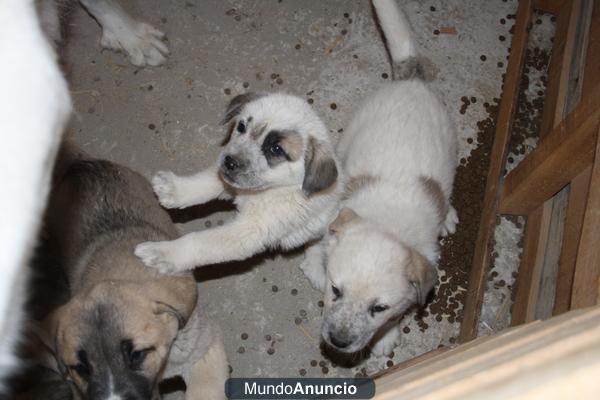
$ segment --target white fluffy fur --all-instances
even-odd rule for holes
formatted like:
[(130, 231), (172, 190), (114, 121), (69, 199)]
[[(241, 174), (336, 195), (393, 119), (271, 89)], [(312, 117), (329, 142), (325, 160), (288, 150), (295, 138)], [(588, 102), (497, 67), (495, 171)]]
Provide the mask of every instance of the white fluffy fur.
[[(216, 165), (193, 176), (179, 177), (170, 172), (160, 172), (153, 178), (153, 186), (162, 204), (167, 207), (184, 207), (231, 195), (238, 210), (238, 216), (226, 225), (203, 231), (190, 233), (174, 241), (167, 242), (143, 243), (137, 246), (135, 253), (147, 265), (166, 273), (190, 269), (198, 266), (248, 258), (269, 248), (293, 249), (313, 239), (320, 238), (335, 215), (342, 186), (337, 181), (332, 188), (311, 196), (306, 196), (302, 189), (305, 167), (304, 156), (293, 162), (286, 162), (274, 168), (265, 167), (260, 171), (256, 171), (260, 182), (252, 189), (235, 188), (224, 184), (218, 172), (224, 156), (231, 151), (239, 151), (256, 147), (249, 133), (243, 134), (234, 133)], [(247, 129), (259, 129), (264, 126), (264, 131), (279, 130), (293, 130), (303, 137), (305, 152), (310, 137), (315, 138), (334, 158), (327, 129), (304, 100), (294, 96), (282, 94), (271, 94), (251, 102), (242, 109), (235, 121), (252, 119)], [(257, 158), (262, 157), (252, 149), (251, 154)], [(257, 169), (262, 165), (257, 161)]]
[(21, 320), (21, 307), (25, 297), (26, 265), (28, 263), (49, 189), (51, 171), (61, 134), (70, 112), (70, 101), (66, 84), (55, 62), (55, 56), (41, 31), (32, 0), (2, 0), (0, 4), (0, 52), (7, 62), (0, 63), (0, 103), (2, 107), (0, 118), (0, 131), (3, 139), (0, 148), (0, 179), (2, 183), (0, 237), (0, 380), (16, 366), (12, 352)]
[[(167, 46), (162, 40), (164, 33), (150, 25), (136, 20), (127, 14), (116, 0), (78, 0), (91, 15), (102, 27), (102, 36), (100, 43), (103, 48), (124, 52), (132, 64), (136, 66), (157, 66), (164, 63), (169, 53)], [(61, 41), (60, 26), (60, 14), (56, 7), (58, 2), (64, 3), (68, 0), (37, 0), (41, 20), (43, 28), (49, 38), (56, 42)]]
[[(438, 235), (454, 232), (457, 216), (449, 203), (457, 161), (456, 135), (444, 106), (423, 80), (409, 79), (387, 85), (368, 98), (355, 114), (338, 145), (337, 152), (348, 182), (363, 177), (363, 183), (349, 193), (342, 205), (358, 214), (325, 240), (321, 248), (311, 248), (302, 267), (314, 286), (325, 291), (323, 338), (331, 345), (333, 340), (345, 344), (340, 350), (348, 352), (356, 351), (374, 342), (373, 353), (379, 355), (390, 352), (397, 343), (400, 334), (396, 325), (388, 323), (402, 314), (417, 298), (414, 275), (430, 273), (420, 289), (427, 293), (435, 281), (435, 271), (426, 271), (437, 264), (439, 253)], [(416, 55), (405, 18), (393, 0), (373, 0), (395, 64)], [(436, 198), (424, 183), (427, 179), (436, 182), (442, 193)], [(375, 305), (387, 306), (386, 310), (374, 313), (369, 310)], [(332, 285), (343, 294), (336, 300)]]

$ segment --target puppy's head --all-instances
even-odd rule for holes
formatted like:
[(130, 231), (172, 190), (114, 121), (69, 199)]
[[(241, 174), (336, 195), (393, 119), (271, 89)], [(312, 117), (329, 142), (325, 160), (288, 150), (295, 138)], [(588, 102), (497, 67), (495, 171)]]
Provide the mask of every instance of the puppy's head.
[(59, 368), (67, 380), (71, 380), (81, 398), (93, 400), (103, 400), (111, 398), (128, 399), (158, 399), (158, 384), (172, 344), (178, 331), (185, 323), (193, 308), (189, 301), (158, 286), (150, 289), (145, 285), (129, 284), (117, 285), (107, 282), (98, 285), (86, 293), (80, 293), (48, 317), (46, 327), (49, 343), (57, 359)]
[(274, 94), (266, 95), (247, 93), (234, 98), (228, 107), (222, 123), (230, 125), (231, 132), (229, 140), (219, 157), (220, 173), (224, 181), (235, 188), (247, 190), (261, 190), (275, 187), (298, 186), (309, 196), (327, 189), (335, 184), (338, 174), (337, 165), (326, 128), (319, 118), (305, 101), (297, 97), (284, 94)]
[(367, 346), (377, 331), (391, 319), (399, 316), (410, 306), (416, 302), (423, 304), (428, 293), (433, 287), (437, 279), (436, 270), (416, 251), (404, 245), (359, 216), (352, 209), (344, 208), (330, 227), (327, 273), (329, 282), (325, 292), (324, 320), (322, 328), (322, 336), (327, 343), (340, 351), (350, 353), (358, 351)]

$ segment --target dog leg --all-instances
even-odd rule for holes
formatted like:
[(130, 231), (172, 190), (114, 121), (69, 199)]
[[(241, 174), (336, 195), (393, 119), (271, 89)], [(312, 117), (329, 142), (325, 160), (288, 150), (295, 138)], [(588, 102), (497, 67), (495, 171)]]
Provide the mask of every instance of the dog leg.
[(400, 340), (400, 331), (397, 323), (392, 327), (379, 338), (374, 344), (371, 349), (371, 353), (375, 356), (389, 355), (398, 344)]
[(160, 171), (153, 177), (152, 182), (153, 188), (159, 199), (159, 201), (165, 208), (185, 208), (193, 205), (202, 204), (214, 199), (223, 194), (224, 190), (223, 182), (219, 179), (218, 174), (215, 168), (210, 168), (191, 176), (178, 176), (169, 171)]
[(320, 241), (307, 247), (304, 259), (300, 266), (301, 269), (311, 284), (314, 289), (324, 292), (325, 290), (327, 279), (324, 256), (324, 244)]
[(155, 268), (164, 273), (173, 273), (193, 269), (194, 267), (223, 262), (243, 260), (265, 250), (267, 243), (273, 243), (273, 237), (280, 238), (288, 232), (283, 231), (282, 224), (265, 225), (263, 221), (267, 220), (278, 221), (281, 217), (274, 215), (267, 216), (256, 213), (251, 218), (241, 215), (230, 223), (213, 229), (189, 233), (173, 241), (147, 242), (139, 244), (135, 249), (135, 253), (147, 266)]
[(185, 400), (225, 400), (225, 383), (229, 375), (229, 366), (223, 344), (219, 337), (214, 337), (210, 347), (203, 357), (194, 365), (189, 375), (185, 381), (187, 388), (185, 396)]
[(147, 65), (156, 66), (164, 63), (169, 52), (167, 46), (162, 41), (164, 33), (148, 24), (134, 20), (123, 10), (116, 0), (79, 0), (86, 9), (98, 22), (101, 26), (103, 31), (100, 43), (102, 47), (125, 52), (133, 66), (143, 66)]
[(456, 232), (456, 226), (459, 221), (457, 212), (454, 207), (450, 205), (444, 222), (440, 233), (443, 236), (447, 236)]

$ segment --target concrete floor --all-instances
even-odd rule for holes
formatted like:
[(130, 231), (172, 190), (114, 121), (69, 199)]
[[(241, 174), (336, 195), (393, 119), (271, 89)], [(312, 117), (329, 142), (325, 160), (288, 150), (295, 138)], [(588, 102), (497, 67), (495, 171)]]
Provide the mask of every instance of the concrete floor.
[[(91, 154), (128, 165), (149, 177), (157, 170), (170, 169), (182, 175), (205, 168), (215, 160), (226, 131), (218, 123), (231, 96), (247, 91), (285, 91), (315, 100), (313, 105), (336, 138), (363, 97), (388, 81), (391, 67), (368, 0), (281, 0), (277, 1), (205, 0), (168, 1), (148, 0), (133, 2), (131, 13), (166, 32), (171, 55), (166, 67), (141, 69), (129, 65), (124, 56), (99, 49), (100, 29), (81, 9), (74, 14), (65, 56), (76, 111), (69, 134)], [(302, 257), (301, 253), (260, 257), (244, 263), (207, 268), (198, 272), (202, 308), (198, 311), (211, 315), (222, 327), (233, 376), (299, 376), (304, 370), (307, 376), (353, 376), (358, 373), (370, 373), (453, 341), (458, 331), (458, 321), (439, 318), (432, 312), (421, 319), (429, 328), (422, 330), (413, 315), (407, 315), (401, 323), (407, 332), (392, 358), (370, 359), (352, 368), (335, 367), (319, 350), (319, 329), (321, 321), (320, 294), (311, 289), (298, 267)], [(460, 155), (467, 165), (471, 151), (477, 147), (477, 122), (489, 117), (483, 104), (501, 96), (501, 76), (505, 69), (512, 19), (503, 24), (499, 20), (516, 11), (516, 0), (457, 0), (435, 1), (399, 0), (411, 21), (421, 53), (429, 60), (427, 67), (433, 85), (443, 99), (457, 127)], [(196, 208), (175, 215), (183, 232), (202, 229), (221, 223), (232, 215), (230, 211), (210, 213), (220, 207)], [(479, 100), (461, 112), (462, 96)], [(463, 282), (452, 288), (456, 292), (466, 291)]]

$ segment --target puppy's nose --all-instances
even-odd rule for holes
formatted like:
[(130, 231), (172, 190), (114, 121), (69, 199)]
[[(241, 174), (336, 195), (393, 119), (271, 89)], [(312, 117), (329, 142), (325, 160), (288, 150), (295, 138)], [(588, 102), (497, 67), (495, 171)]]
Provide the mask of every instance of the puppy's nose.
[(239, 161), (231, 156), (227, 155), (224, 159), (223, 164), (227, 170), (232, 171), (237, 170), (240, 166)]
[(342, 340), (338, 338), (336, 338), (330, 331), (329, 336), (329, 338), (332, 344), (338, 348), (344, 348), (348, 347), (351, 343), (350, 341), (346, 340)]

